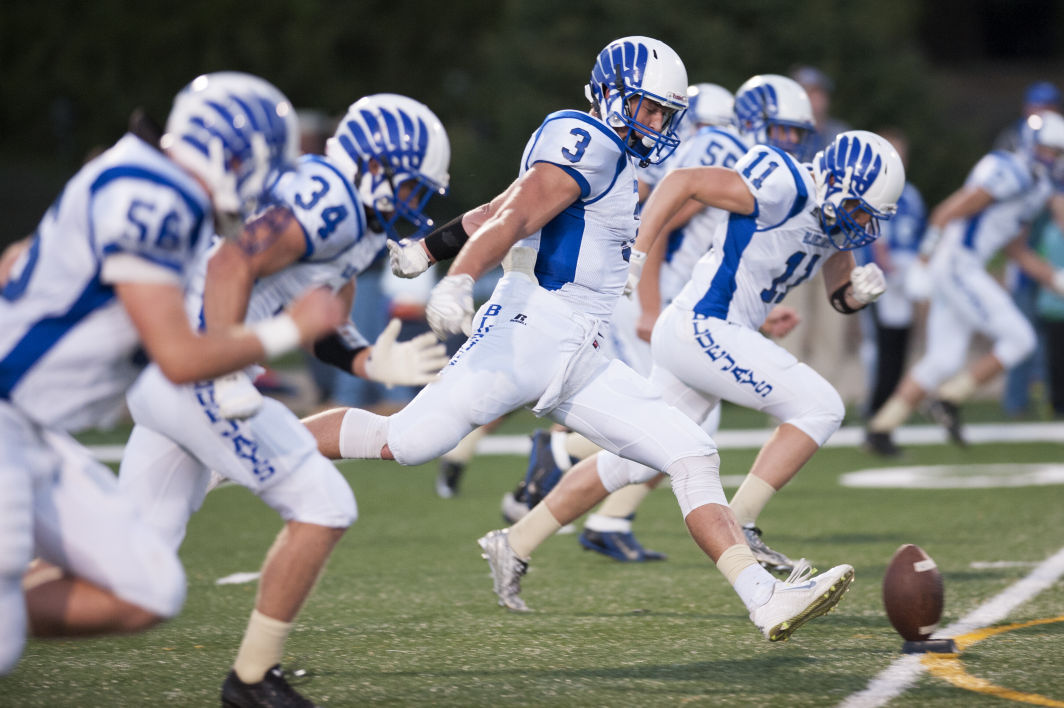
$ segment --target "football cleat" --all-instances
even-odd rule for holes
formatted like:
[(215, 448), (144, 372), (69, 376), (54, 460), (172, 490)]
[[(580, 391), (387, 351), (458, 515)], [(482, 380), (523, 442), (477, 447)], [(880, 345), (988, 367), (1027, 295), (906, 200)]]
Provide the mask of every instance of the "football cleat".
[(837, 566), (820, 575), (813, 575), (814, 570), (806, 559), (800, 559), (786, 581), (777, 581), (769, 601), (750, 612), (750, 618), (769, 641), (785, 641), (801, 626), (810, 620), (825, 614), (834, 608), (848, 589), (854, 578), (854, 568), (846, 564)]
[(520, 497), (520, 490), (517, 492), (508, 492), (503, 495), (501, 506), (501, 513), (503, 518), (508, 524), (513, 525), (527, 514), (530, 510), (528, 504)]
[(464, 472), (465, 465), (442, 458), (439, 462), (438, 472), (436, 480), (436, 492), (439, 497), (445, 499), (449, 499), (457, 496), (459, 489), (459, 483)]
[(778, 573), (787, 573), (792, 572), (795, 566), (795, 562), (783, 554), (768, 547), (762, 539), (762, 531), (752, 523), (743, 525), (743, 533), (755, 559), (767, 570)]
[(585, 528), (579, 538), (579, 543), (587, 550), (594, 551), (612, 558), (621, 562), (639, 562), (664, 560), (668, 557), (661, 552), (645, 549), (634, 536), (633, 532), (608, 531), (602, 532)]
[(523, 501), (531, 508), (537, 505), (557, 484), (563, 475), (562, 471), (555, 462), (551, 446), (551, 433), (547, 430), (536, 430), (532, 436), (532, 447), (527, 470), (522, 486), (524, 492)]
[(527, 612), (531, 610), (520, 596), (520, 578), (526, 574), (528, 569), (528, 562), (520, 559), (513, 551), (508, 541), (508, 529), (490, 531), (477, 541), (483, 552), (481, 557), (488, 561), (493, 580), (493, 589), (498, 598), (498, 604), (516, 612)]
[(962, 433), (959, 406), (951, 402), (939, 399), (928, 400), (923, 408), (924, 412), (931, 420), (945, 428), (951, 441), (956, 444), (963, 447), (968, 444)]
[(221, 700), (223, 708), (317, 708), (315, 704), (298, 693), (286, 680), (279, 664), (267, 671), (262, 681), (249, 684), (244, 682), (231, 670), (222, 684)]
[(891, 434), (886, 432), (875, 432), (867, 431), (863, 448), (867, 452), (883, 457), (897, 457), (902, 454), (902, 450), (893, 441)]

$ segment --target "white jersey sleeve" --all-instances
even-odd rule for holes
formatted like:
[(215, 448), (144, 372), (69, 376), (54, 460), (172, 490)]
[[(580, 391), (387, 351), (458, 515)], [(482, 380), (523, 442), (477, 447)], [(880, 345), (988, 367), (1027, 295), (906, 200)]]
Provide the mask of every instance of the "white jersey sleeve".
[(984, 156), (973, 168), (965, 186), (981, 188), (991, 195), (995, 201), (1010, 199), (1031, 188), (1034, 181), (1032, 173), (1012, 154), (1002, 151), (995, 151)]
[(747, 185), (755, 199), (755, 210), (753, 214), (759, 231), (771, 229), (785, 222), (803, 208), (809, 195), (800, 170), (805, 169), (787, 154), (771, 146), (757, 145), (735, 163), (735, 170)]
[(606, 124), (578, 111), (559, 111), (549, 116), (534, 136), (525, 154), (523, 170), (530, 169), (535, 163), (546, 162), (559, 166), (581, 186), (580, 200), (585, 201), (593, 200), (607, 192), (615, 184), (618, 174), (628, 166), (627, 155), (619, 138)]
[[(273, 188), (274, 196), (290, 210), (299, 223), (304, 233), (306, 248), (302, 261), (317, 262), (331, 260), (354, 245), (368, 234), (364, 211), (350, 181), (344, 177), (332, 163), (322, 157), (308, 155), (301, 158), (297, 169), (285, 174)], [(376, 245), (378, 251), (383, 245), (383, 238), (378, 238)]]
[(89, 187), (89, 214), (92, 227), (90, 238), (91, 247), (100, 263), (103, 281), (111, 283), (127, 280), (159, 282), (164, 272), (172, 273), (172, 283), (181, 284), (184, 280), (187, 267), (209, 239), (211, 221), (200, 200), (160, 174), (127, 165), (119, 165), (101, 172)]

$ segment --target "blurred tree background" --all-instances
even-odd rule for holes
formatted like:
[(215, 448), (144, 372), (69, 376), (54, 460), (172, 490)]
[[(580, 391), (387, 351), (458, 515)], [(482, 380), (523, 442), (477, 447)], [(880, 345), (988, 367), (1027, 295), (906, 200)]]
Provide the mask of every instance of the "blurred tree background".
[(119, 0), (5, 0), (0, 6), (0, 202), (5, 218), (0, 245), (30, 232), (65, 180), (91, 150), (117, 140), (137, 105), (164, 122), (173, 95), (196, 74), (228, 68), (256, 73), (274, 82), (300, 107), (338, 116), (360, 95), (385, 91), (404, 93), (427, 103), (442, 119), (452, 139), (452, 197), (433, 206), (445, 219), (494, 195), (514, 177), (523, 143), (550, 110), (586, 107), (582, 90), (597, 52), (615, 37), (643, 33), (669, 43), (684, 58), (691, 82), (712, 81), (733, 90), (754, 73), (786, 73), (797, 64), (814, 64), (836, 80), (832, 113), (856, 127), (902, 126), (914, 142), (910, 175), (932, 204), (956, 187), (1002, 126), (1019, 114), (1024, 87), (1038, 78), (1064, 84), (1064, 0), (854, 0), (844, 4), (828, 0), (676, 0), (666, 3), (626, 0), (464, 0), (448, 3), (419, 0), (261, 0), (255, 4), (220, 0), (187, 0), (181, 3)]

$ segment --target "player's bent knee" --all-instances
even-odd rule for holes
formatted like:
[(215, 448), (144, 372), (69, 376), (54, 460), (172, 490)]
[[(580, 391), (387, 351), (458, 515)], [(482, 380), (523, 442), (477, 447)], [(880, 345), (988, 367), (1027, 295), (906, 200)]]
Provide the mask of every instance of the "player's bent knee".
[(607, 491), (611, 493), (630, 484), (636, 484), (646, 482), (654, 478), (658, 472), (644, 465), (620, 457), (607, 451), (601, 451), (597, 456), (596, 465), (600, 481)]
[(137, 611), (130, 611), (128, 620), (131, 628), (127, 631), (138, 631), (162, 620), (176, 616), (183, 605), (186, 594), (186, 579), (184, 571), (176, 552), (152, 534), (142, 534), (131, 544), (136, 563), (132, 573), (128, 573), (115, 584), (113, 591), (120, 599), (136, 607)]
[(692, 510), (708, 504), (728, 505), (719, 474), (719, 456), (714, 453), (705, 457), (690, 457), (679, 460), (670, 465), (666, 472), (670, 476), (672, 488), (685, 519)]
[(786, 418), (783, 422), (793, 425), (814, 440), (821, 447), (840, 427), (845, 415), (845, 406), (840, 396), (832, 387), (818, 394), (815, 400), (815, 405), (795, 416)]
[(260, 498), (279, 513), (284, 522), (293, 521), (327, 527), (345, 529), (358, 519), (358, 509), (356, 499), (349, 485), (334, 465), (324, 457), (315, 453), (297, 466), (288, 474), (260, 493)]
[(1037, 343), (1035, 334), (1032, 328), (1028, 325), (1024, 327), (1016, 327), (1014, 331), (1010, 333), (1010, 337), (999, 339), (995, 342), (993, 349), (994, 354), (1004, 368), (1008, 369), (1020, 363), (1034, 352)]

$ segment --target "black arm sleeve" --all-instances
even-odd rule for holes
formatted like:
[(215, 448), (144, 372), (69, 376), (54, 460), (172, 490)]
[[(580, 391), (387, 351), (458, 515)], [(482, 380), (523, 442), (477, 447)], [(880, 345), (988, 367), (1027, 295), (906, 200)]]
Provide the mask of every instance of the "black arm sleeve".
[(462, 222), (464, 213), (446, 224), (430, 232), (424, 239), (425, 247), (436, 261), (446, 260), (456, 256), (470, 236), (465, 230)]
[(323, 362), (334, 366), (348, 373), (352, 373), (352, 364), (354, 359), (359, 352), (366, 348), (366, 346), (352, 347), (347, 340), (339, 332), (334, 332), (314, 342), (313, 352), (316, 357)]
[(849, 280), (833, 292), (830, 297), (830, 302), (834, 309), (843, 314), (851, 314), (863, 309), (863, 307), (853, 308), (847, 303), (845, 297), (846, 291), (851, 285)]

